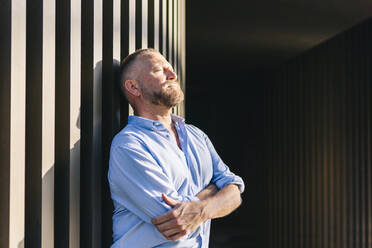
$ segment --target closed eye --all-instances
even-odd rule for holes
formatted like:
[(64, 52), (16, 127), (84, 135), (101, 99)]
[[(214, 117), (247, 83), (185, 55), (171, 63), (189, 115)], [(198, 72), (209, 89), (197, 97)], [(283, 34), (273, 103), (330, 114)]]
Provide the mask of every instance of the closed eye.
[(157, 67), (153, 69), (154, 72), (158, 72), (163, 70), (162, 69), (161, 67)]

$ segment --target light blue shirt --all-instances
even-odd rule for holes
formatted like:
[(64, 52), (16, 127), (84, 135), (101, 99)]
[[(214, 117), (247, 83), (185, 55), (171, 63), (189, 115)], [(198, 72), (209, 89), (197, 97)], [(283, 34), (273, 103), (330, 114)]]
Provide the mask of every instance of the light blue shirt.
[(178, 134), (182, 150), (178, 147), (175, 137), (159, 122), (135, 116), (129, 116), (128, 125), (115, 136), (111, 146), (108, 179), (110, 185), (111, 195), (114, 204), (113, 221), (113, 244), (110, 248), (148, 248), (157, 247), (208, 248), (210, 229), (210, 219), (202, 224), (194, 231), (175, 242), (166, 239), (151, 222), (152, 219), (172, 209), (162, 200), (161, 195), (163, 193), (180, 201), (199, 201), (196, 195), (205, 188), (208, 184), (213, 183), (220, 189), (229, 184), (237, 184), (243, 193), (244, 184), (241, 178), (233, 174), (220, 158), (208, 137), (199, 129), (192, 125), (185, 124), (184, 119), (172, 114), (172, 119)]

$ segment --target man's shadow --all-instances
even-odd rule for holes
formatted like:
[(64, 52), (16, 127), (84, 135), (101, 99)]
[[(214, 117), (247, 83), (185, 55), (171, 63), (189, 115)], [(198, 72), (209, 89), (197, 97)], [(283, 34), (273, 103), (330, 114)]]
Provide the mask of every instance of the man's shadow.
[[(70, 217), (73, 222), (69, 225), (70, 231), (70, 243), (72, 243), (72, 247), (79, 247), (80, 224), (80, 217), (81, 195), (80, 178), (80, 138), (74, 144), (73, 148), (70, 151), (70, 159), (69, 163), (70, 171), (70, 192), (68, 193), (70, 198)], [(42, 200), (42, 232), (41, 237), (48, 237), (42, 240), (42, 245), (46, 247), (54, 247), (54, 238), (52, 239), (54, 235), (54, 222), (53, 224), (54, 216), (54, 186), (55, 174), (54, 163), (42, 176), (42, 198), (46, 200)], [(97, 79), (95, 83), (102, 81), (102, 60), (96, 64), (93, 73), (94, 77)], [(81, 129), (80, 121), (81, 117), (81, 113), (79, 108), (79, 113), (76, 120), (76, 128)], [(25, 248), (25, 241), (24, 238), (18, 242), (17, 248)], [(98, 125), (96, 128), (100, 129), (102, 125)], [(98, 87), (102, 87), (102, 85), (98, 85)], [(93, 86), (97, 88), (97, 85)], [(52, 228), (45, 228), (50, 227)]]
[[(80, 143), (80, 139), (75, 142), (73, 147), (70, 151), (70, 190), (69, 194), (70, 198), (70, 213), (72, 222), (70, 225), (70, 243), (72, 243), (72, 247), (79, 246), (80, 238), (80, 217), (81, 195), (85, 192), (81, 192), (80, 181)], [(47, 200), (42, 201), (42, 237), (52, 237), (54, 236), (53, 220), (54, 220), (54, 202), (47, 199), (54, 199), (54, 180), (55, 174), (54, 163), (42, 177), (42, 197)], [(102, 238), (107, 244), (112, 242), (112, 202), (109, 193), (109, 188), (105, 172), (108, 170), (108, 158), (104, 159), (100, 154), (101, 165), (98, 165), (104, 170), (101, 176), (102, 184), (101, 189), (105, 192), (101, 202), (102, 206), (101, 213), (104, 218), (104, 227), (101, 231)], [(127, 104), (121, 95), (117, 82), (120, 76), (120, 62), (113, 59), (112, 74), (112, 80), (114, 84), (112, 95), (115, 99), (116, 104), (114, 104), (113, 108), (114, 113), (112, 123), (114, 123), (113, 130), (115, 133), (121, 129), (126, 121), (128, 113)], [(95, 79), (94, 86), (99, 88), (106, 87), (102, 72), (102, 61), (100, 61), (94, 66), (93, 74)], [(108, 111), (104, 109), (99, 109), (99, 113), (91, 113), (98, 116), (99, 123), (94, 125), (94, 129), (93, 134), (101, 136), (95, 140), (99, 143), (98, 148), (102, 143), (102, 125), (104, 121), (102, 117), (103, 111)], [(46, 238), (42, 246), (49, 247), (53, 247), (54, 239)], [(107, 140), (105, 147), (101, 147), (101, 151), (105, 152), (109, 151), (109, 144), (111, 144), (111, 140)], [(81, 115), (80, 110), (75, 124), (78, 129), (81, 129), (80, 121)], [(18, 242), (17, 248), (25, 248), (24, 238)], [(111, 101), (111, 99), (105, 99), (102, 94), (102, 101)], [(93, 147), (98, 144), (92, 144)]]
[[(53, 232), (54, 228), (53, 227), (54, 223), (50, 220), (54, 220), (54, 204), (51, 204), (55, 201), (49, 201), (49, 199), (54, 199), (54, 164), (50, 166), (50, 168), (42, 177), (42, 197), (47, 200), (42, 200), (42, 226), (51, 227), (53, 228), (43, 228), (42, 231), (43, 231), (42, 236), (49, 237), (54, 236)], [(70, 187), (74, 189), (78, 189), (80, 182), (80, 138), (70, 150)], [(70, 207), (71, 219), (77, 221), (77, 223), (70, 225), (70, 232), (72, 235), (73, 243), (79, 244), (79, 237), (73, 236), (79, 234), (79, 221), (80, 221), (79, 214), (80, 209), (79, 206), (79, 194), (70, 194)], [(53, 247), (54, 243), (53, 239), (46, 238), (42, 246), (49, 247)], [(17, 248), (24, 248), (25, 246), (24, 239), (18, 242)], [(80, 129), (80, 111), (78, 117), (76, 121), (76, 127)], [(79, 216), (74, 216), (77, 212)], [(69, 192), (74, 192), (73, 190)]]

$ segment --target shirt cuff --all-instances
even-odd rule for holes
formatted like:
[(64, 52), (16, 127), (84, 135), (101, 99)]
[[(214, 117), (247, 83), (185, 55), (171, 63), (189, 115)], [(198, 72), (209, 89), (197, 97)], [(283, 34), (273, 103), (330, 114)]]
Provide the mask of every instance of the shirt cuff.
[(234, 184), (238, 186), (241, 194), (242, 192), (243, 194), (245, 187), (243, 180), (238, 176), (234, 176), (232, 177), (227, 177), (219, 180), (215, 182), (215, 186), (216, 185), (218, 189), (221, 189), (230, 184)]

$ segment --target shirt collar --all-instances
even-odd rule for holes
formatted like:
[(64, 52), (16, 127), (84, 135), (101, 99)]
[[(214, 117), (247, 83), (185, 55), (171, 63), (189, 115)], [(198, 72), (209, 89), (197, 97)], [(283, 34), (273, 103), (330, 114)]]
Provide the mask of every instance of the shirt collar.
[[(134, 115), (128, 117), (128, 124), (130, 124), (141, 127), (153, 130), (158, 130), (165, 129), (164, 125), (161, 122), (153, 120), (148, 119), (143, 117), (135, 116)], [(181, 117), (174, 114), (171, 114), (172, 121), (178, 124), (183, 124), (185, 120)]]

